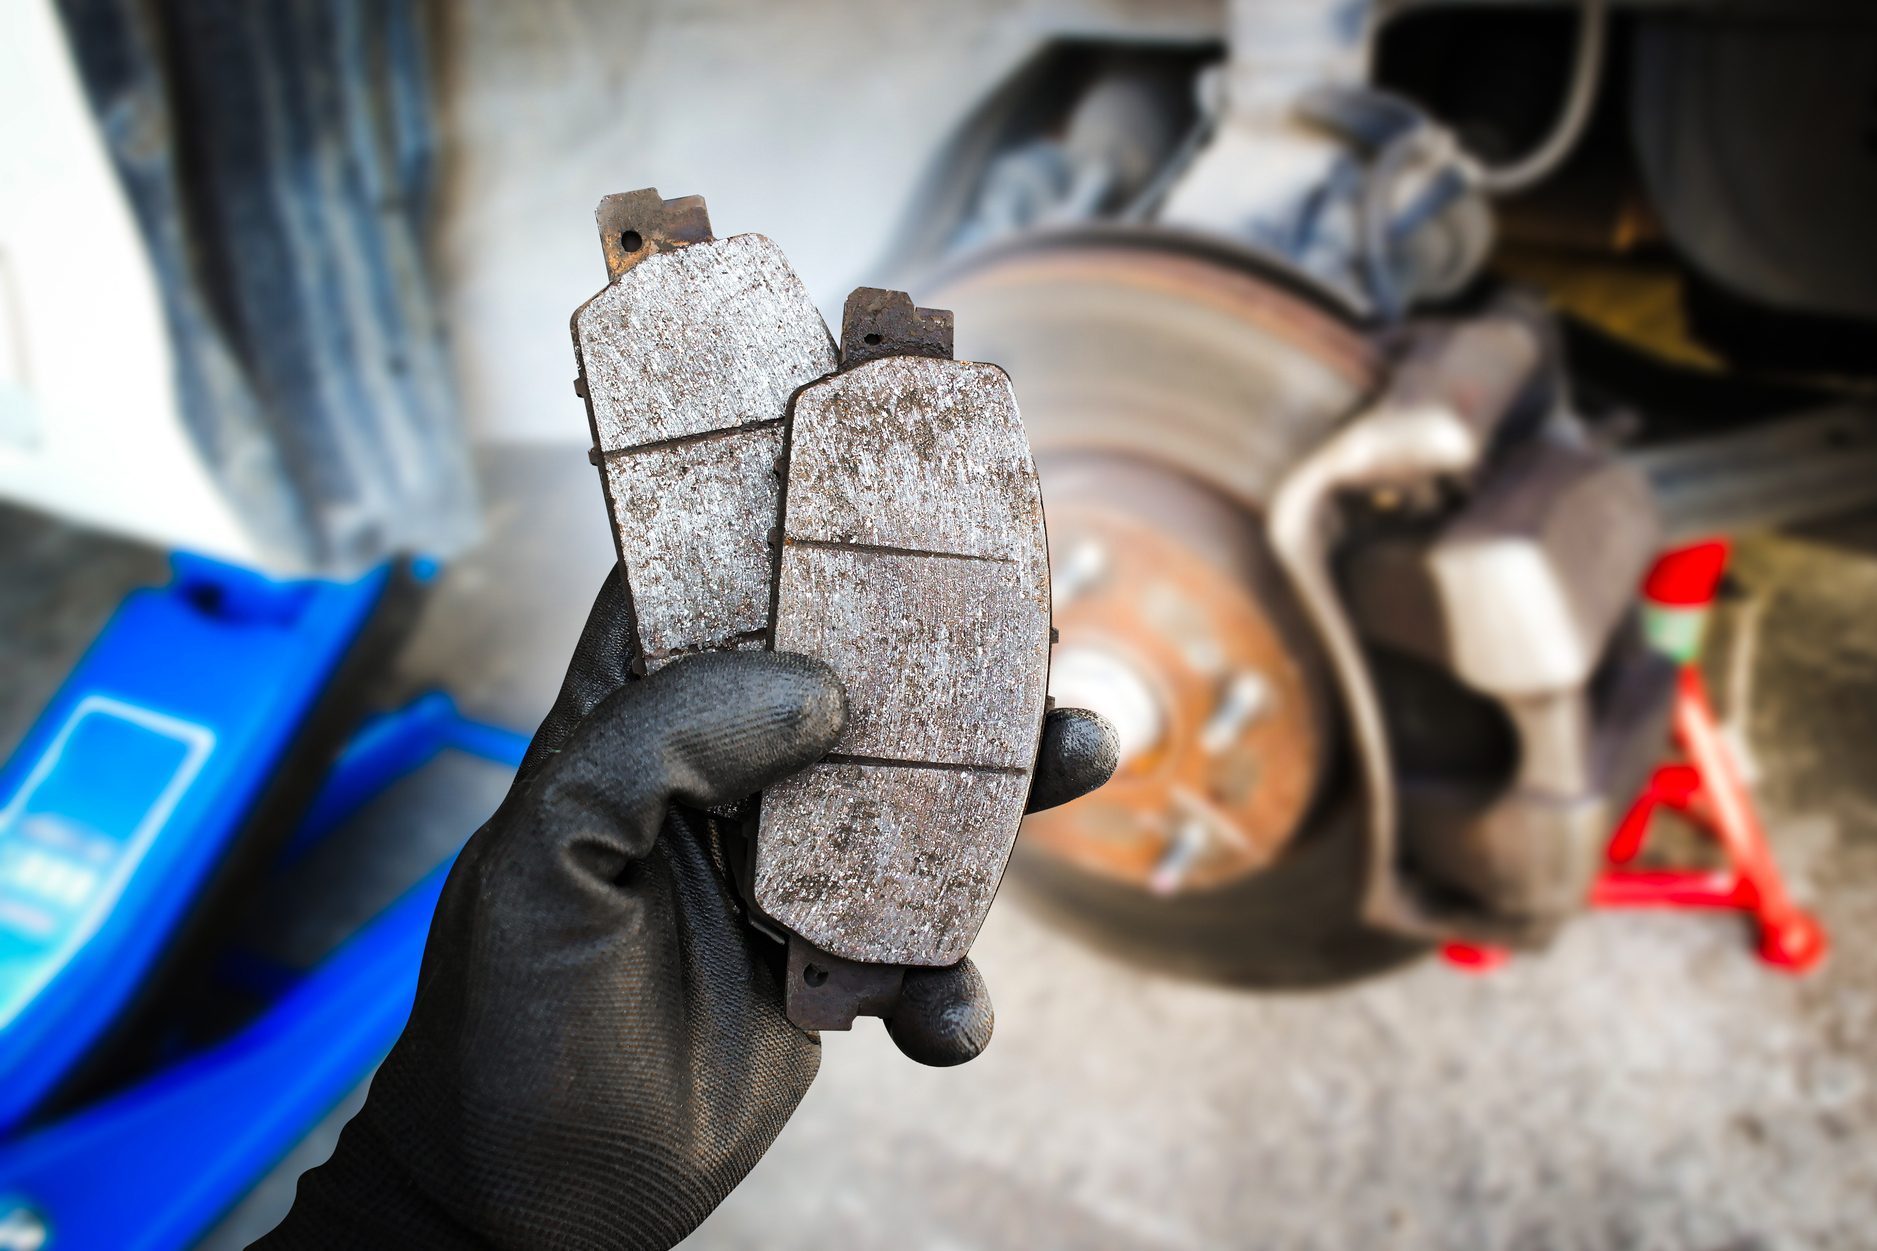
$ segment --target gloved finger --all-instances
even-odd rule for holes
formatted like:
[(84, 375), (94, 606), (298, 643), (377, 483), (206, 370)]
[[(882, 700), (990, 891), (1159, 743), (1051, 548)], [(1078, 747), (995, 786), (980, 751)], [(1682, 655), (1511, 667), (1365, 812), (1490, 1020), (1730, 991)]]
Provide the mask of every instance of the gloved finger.
[(637, 628), (623, 578), (616, 568), (609, 572), (596, 596), (557, 697), (530, 744), (517, 775), (527, 779), (547, 756), (560, 749), (575, 729), (604, 698), (634, 679), (633, 665), (637, 655)]
[(1099, 714), (1082, 708), (1054, 708), (1046, 715), (1026, 810), (1034, 813), (1066, 803), (1098, 788), (1110, 778), (1118, 764), (1118, 739), (1112, 726)]
[(906, 971), (900, 999), (886, 1025), (889, 1035), (904, 1054), (920, 1064), (936, 1067), (950, 1067), (967, 1062), (983, 1052), (994, 1030), (994, 1012), (986, 983), (973, 962), (967, 959), (946, 968), (910, 968)]
[(516, 784), (537, 819), (521, 823), (579, 847), (599, 872), (610, 876), (650, 849), (671, 803), (703, 808), (734, 802), (800, 770), (828, 752), (847, 721), (845, 695), (832, 670), (818, 660), (786, 653), (724, 652), (683, 657), (603, 698), (556, 753), (541, 760), (536, 777)]

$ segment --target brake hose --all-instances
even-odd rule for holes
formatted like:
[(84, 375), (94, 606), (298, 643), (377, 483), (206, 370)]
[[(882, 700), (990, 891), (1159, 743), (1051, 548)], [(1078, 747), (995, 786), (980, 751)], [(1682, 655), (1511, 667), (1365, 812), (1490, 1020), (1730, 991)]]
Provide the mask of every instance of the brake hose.
[(1480, 165), (1479, 185), (1490, 194), (1505, 195), (1526, 190), (1553, 172), (1573, 150), (1587, 126), (1597, 94), (1606, 45), (1608, 0), (1580, 0), (1580, 24), (1572, 73), (1564, 106), (1546, 138), (1527, 155), (1503, 166)]

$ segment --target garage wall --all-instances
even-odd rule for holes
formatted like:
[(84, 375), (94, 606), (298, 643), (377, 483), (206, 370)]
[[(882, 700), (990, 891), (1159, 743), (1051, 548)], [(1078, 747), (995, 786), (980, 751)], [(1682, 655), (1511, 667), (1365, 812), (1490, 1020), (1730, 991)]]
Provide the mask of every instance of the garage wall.
[(441, 75), (445, 162), (440, 268), (468, 425), (479, 439), (586, 440), (584, 412), (572, 393), (568, 317), (604, 280), (590, 212), (603, 194), (654, 184), (667, 196), (705, 194), (718, 235), (759, 230), (780, 242), (825, 312), (836, 313), (849, 288), (878, 277), (878, 261), (909, 207), (910, 192), (941, 144), (993, 86), (1058, 36), (1202, 39), (1223, 29), (1222, 4), (1215, 0), (1026, 2), (963, 0), (946, 4), (866, 4), (811, 0), (789, 3), (565, 0), (529, 5), (470, 0), (442, 8)]

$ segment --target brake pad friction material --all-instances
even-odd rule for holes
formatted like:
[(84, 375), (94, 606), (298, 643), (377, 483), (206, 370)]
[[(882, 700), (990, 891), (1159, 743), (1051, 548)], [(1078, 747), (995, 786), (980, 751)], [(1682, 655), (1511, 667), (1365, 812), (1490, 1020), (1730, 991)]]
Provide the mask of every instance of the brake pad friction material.
[(1044, 712), (1050, 637), (1049, 585), (1041, 500), (1030, 451), (1007, 376), (994, 365), (904, 355), (869, 358), (800, 392), (793, 407), (772, 637), (775, 649), (815, 655), (833, 666), (848, 692), (849, 726), (826, 761), (764, 792), (752, 875), (756, 903), (768, 916), (827, 952), (853, 961), (944, 966), (963, 958), (983, 921), (1004, 870), (1026, 799)]
[(633, 605), (644, 665), (648, 671), (691, 651), (762, 647), (769, 622), (779, 490), (777, 472), (790, 396), (803, 385), (831, 373), (836, 363), (832, 337), (803, 285), (773, 241), (753, 233), (715, 240), (701, 198), (663, 200), (650, 189), (606, 198), (595, 213), (611, 282), (575, 312), (571, 329), (621, 565)]

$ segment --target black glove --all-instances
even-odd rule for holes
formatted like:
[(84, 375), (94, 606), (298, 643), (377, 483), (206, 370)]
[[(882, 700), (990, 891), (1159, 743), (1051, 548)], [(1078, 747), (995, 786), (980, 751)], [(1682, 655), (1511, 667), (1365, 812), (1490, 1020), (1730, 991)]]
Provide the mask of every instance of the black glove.
[[(806, 766), (827, 751), (844, 727), (845, 698), (828, 668), (804, 657), (752, 652), (698, 655), (634, 679), (630, 612), (616, 578), (606, 579), (555, 705), (541, 726), (502, 807), (467, 844), (445, 883), (428, 941), (411, 1018), (329, 1161), (303, 1176), (292, 1212), (258, 1247), (496, 1247), (669, 1248), (695, 1228), (757, 1162), (799, 1103), (819, 1065), (819, 1039), (786, 1020), (775, 960), (781, 948), (746, 925), (705, 808), (733, 803)], [(970, 1058), (988, 1037), (989, 1001), (969, 964), (909, 975), (895, 1038), (941, 1063)], [(1114, 737), (1097, 717), (1052, 712), (1032, 792), (1046, 807), (1094, 788), (1113, 770)]]

